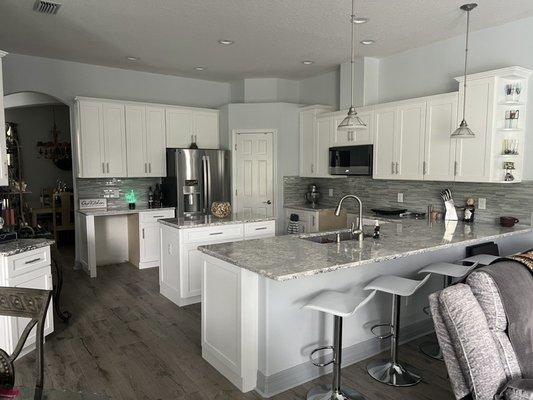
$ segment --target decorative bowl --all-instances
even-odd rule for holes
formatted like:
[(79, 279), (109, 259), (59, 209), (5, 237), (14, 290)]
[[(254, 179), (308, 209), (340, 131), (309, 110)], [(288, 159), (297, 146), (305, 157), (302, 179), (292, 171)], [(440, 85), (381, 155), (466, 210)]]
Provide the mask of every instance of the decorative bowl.
[(225, 218), (230, 215), (231, 211), (231, 204), (228, 202), (213, 202), (211, 207), (211, 211), (214, 216), (218, 218)]

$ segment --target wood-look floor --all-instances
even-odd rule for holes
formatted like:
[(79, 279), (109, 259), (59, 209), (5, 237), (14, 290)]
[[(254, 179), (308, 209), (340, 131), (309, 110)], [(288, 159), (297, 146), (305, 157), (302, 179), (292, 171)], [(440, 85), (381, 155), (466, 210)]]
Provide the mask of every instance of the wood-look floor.
[[(106, 394), (115, 399), (162, 399), (261, 399), (255, 392), (243, 394), (206, 362), (201, 356), (200, 329), (200, 307), (196, 305), (179, 308), (159, 294), (157, 269), (139, 270), (128, 263), (98, 268), (98, 279), (91, 279), (82, 272), (72, 270), (72, 251), (64, 251), (61, 258), (65, 273), (65, 285), (62, 304), (74, 315), (68, 326), (56, 320), (54, 334), (48, 337), (45, 347), (45, 387)], [(430, 360), (420, 354), (417, 349), (418, 340), (401, 347), (401, 357), (419, 369), (425, 378), (421, 384), (410, 388), (394, 388), (378, 383), (368, 376), (364, 368), (367, 361), (358, 363), (343, 369), (344, 383), (356, 388), (369, 400), (420, 399), (453, 399), (443, 363)], [(30, 354), (16, 362), (17, 385), (33, 386), (34, 355)], [(305, 399), (306, 392), (317, 383), (329, 383), (330, 379), (328, 375), (275, 396), (273, 400)]]

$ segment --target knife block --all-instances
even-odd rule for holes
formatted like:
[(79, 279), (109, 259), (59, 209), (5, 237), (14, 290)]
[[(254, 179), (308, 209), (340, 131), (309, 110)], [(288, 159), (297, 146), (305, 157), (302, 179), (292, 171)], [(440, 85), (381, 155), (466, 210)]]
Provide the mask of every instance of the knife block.
[(445, 201), (445, 220), (450, 221), (456, 221), (459, 219), (458, 218), (455, 206), (453, 200), (447, 200), (449, 201)]

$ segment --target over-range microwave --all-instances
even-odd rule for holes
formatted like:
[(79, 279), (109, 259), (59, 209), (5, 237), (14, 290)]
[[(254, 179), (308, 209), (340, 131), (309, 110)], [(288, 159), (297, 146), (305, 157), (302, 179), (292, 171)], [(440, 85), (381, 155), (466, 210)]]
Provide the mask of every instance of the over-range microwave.
[(332, 175), (346, 175), (371, 176), (373, 169), (373, 145), (359, 145), (357, 146), (333, 147), (329, 148), (329, 173)]

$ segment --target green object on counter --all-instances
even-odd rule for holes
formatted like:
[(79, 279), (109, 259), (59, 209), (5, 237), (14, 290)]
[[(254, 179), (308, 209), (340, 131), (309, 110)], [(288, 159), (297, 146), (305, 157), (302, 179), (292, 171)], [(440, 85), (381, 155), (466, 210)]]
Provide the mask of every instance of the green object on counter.
[(125, 194), (125, 198), (131, 209), (131, 206), (135, 207), (136, 199), (135, 193), (134, 193), (133, 189), (131, 190)]

